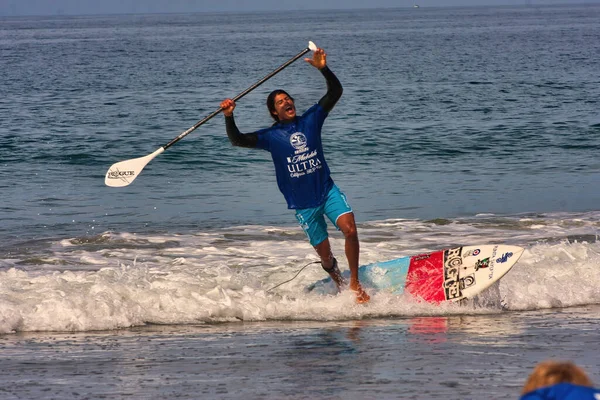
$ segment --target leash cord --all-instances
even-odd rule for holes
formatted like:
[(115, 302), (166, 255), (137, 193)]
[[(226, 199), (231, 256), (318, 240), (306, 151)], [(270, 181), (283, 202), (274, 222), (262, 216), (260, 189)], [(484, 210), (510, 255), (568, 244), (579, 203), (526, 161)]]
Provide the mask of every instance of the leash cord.
[(320, 261), (315, 261), (309, 263), (304, 266), (298, 271), (294, 277), (286, 281), (282, 282), (271, 288), (266, 291), (267, 292), (269, 292), (278, 287), (286, 283), (290, 282), (296, 278), (302, 271), (310, 265), (313, 264), (320, 264)]

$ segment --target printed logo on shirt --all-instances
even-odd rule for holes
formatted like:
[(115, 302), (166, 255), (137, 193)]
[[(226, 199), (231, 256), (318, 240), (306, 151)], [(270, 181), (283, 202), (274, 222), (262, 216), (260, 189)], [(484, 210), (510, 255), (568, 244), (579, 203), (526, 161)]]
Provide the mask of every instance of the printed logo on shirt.
[(297, 133), (293, 133), (290, 137), (290, 143), (296, 150), (295, 154), (297, 154), (308, 151), (308, 150), (306, 146), (307, 142), (307, 138), (304, 134), (300, 132), (295, 132)]

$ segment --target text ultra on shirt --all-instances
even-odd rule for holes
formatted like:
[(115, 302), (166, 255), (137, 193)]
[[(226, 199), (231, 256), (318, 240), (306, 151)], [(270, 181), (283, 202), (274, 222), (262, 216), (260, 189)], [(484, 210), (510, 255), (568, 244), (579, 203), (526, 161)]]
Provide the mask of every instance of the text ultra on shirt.
[(257, 147), (270, 152), (274, 163), (278, 186), (285, 198), (290, 209), (301, 209), (317, 207), (324, 202), (328, 192), (333, 186), (329, 168), (324, 157), (321, 139), (321, 129), (327, 114), (319, 104), (315, 104), (302, 115), (290, 123), (279, 123), (271, 127), (256, 132), (258, 136)]

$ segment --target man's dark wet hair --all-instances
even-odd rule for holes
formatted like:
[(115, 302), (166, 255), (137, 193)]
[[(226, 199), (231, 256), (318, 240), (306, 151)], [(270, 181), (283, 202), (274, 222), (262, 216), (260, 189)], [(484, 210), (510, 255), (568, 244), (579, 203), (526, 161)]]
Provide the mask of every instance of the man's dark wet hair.
[(266, 104), (269, 111), (269, 113), (273, 119), (277, 122), (279, 122), (278, 116), (273, 112), (277, 111), (275, 109), (275, 97), (279, 94), (284, 94), (289, 97), (293, 102), (294, 100), (292, 96), (291, 96), (285, 91), (281, 89), (276, 89), (269, 94), (267, 98)]

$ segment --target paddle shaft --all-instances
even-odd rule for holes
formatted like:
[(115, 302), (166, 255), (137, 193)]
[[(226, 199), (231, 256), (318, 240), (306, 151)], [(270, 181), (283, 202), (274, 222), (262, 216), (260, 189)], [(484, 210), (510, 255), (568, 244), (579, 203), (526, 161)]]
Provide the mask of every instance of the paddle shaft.
[[(242, 92), (236, 96), (232, 99), (234, 102), (237, 101), (249, 93), (268, 80), (291, 64), (311, 50), (308, 47), (302, 51), (292, 58), (270, 73)], [(176, 143), (183, 138), (208, 121), (221, 112), (224, 109), (219, 108), (198, 122), (190, 128), (179, 135), (168, 143), (166, 145), (162, 146), (165, 150)]]

